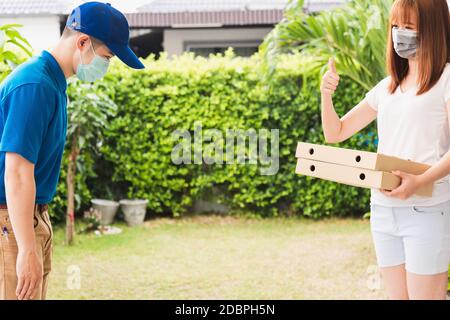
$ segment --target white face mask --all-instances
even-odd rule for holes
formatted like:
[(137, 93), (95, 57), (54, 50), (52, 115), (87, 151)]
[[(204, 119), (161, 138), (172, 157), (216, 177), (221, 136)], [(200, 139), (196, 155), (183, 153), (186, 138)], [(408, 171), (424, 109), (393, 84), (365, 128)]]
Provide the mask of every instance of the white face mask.
[(404, 29), (400, 29), (396, 27), (392, 27), (392, 36), (393, 40), (394, 48), (397, 54), (401, 57), (407, 59), (414, 57), (416, 55), (418, 46), (417, 36), (417, 32), (412, 30)]
[(96, 54), (91, 41), (91, 47), (94, 53), (94, 57), (90, 64), (84, 64), (81, 56), (81, 52), (79, 51), (80, 58), (80, 62), (77, 68), (77, 77), (81, 80), (87, 82), (93, 82), (102, 78), (107, 72), (109, 65), (109, 60), (99, 56)]

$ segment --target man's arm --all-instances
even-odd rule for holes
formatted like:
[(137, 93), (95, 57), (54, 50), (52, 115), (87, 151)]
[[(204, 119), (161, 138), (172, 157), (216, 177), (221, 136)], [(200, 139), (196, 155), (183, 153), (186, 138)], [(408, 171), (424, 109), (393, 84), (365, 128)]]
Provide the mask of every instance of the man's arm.
[(36, 184), (34, 178), (35, 166), (39, 158), (39, 153), (51, 120), (58, 105), (56, 91), (45, 83), (27, 82), (17, 86), (7, 93), (0, 102), (4, 124), (0, 144), (0, 152), (5, 152), (5, 194), (12, 226), (18, 247), (18, 253), (16, 267), (18, 282), (16, 293), (19, 299), (29, 298), (42, 280), (42, 262), (37, 253), (41, 254), (35, 243), (34, 224), (34, 209), (36, 194)]
[(18, 284), (16, 290), (16, 294), (20, 300), (32, 298), (35, 289), (39, 286), (42, 276), (42, 263), (38, 257), (35, 238), (34, 225), (34, 212), (36, 188), (34, 177), (34, 169), (35, 165), (16, 153), (7, 152), (5, 156), (5, 191), (10, 219), (18, 247), (18, 252), (16, 268), (18, 279)]

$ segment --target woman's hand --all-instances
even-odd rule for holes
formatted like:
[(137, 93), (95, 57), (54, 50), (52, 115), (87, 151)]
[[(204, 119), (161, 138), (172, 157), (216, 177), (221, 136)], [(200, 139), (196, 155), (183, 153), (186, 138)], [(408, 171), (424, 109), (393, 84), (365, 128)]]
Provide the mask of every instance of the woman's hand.
[(333, 58), (330, 58), (328, 64), (328, 70), (324, 75), (322, 79), (321, 88), (321, 93), (324, 94), (330, 95), (334, 94), (335, 90), (336, 90), (339, 83), (340, 78), (336, 70), (335, 63)]
[(421, 175), (410, 174), (400, 171), (396, 170), (391, 172), (401, 178), (401, 182), (399, 186), (393, 190), (389, 191), (384, 189), (380, 189), (382, 193), (388, 196), (395, 197), (400, 199), (405, 200), (415, 193), (420, 186), (421, 188), (422, 184)]

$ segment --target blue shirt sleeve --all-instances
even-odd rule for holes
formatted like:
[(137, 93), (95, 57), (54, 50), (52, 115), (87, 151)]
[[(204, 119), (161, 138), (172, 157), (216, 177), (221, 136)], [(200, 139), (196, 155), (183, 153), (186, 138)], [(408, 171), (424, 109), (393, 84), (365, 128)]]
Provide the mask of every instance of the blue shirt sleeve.
[(53, 90), (43, 84), (35, 83), (31, 83), (22, 85), (12, 90), (0, 103), (3, 121), (3, 131), (0, 143), (0, 152), (11, 152), (19, 154), (34, 164), (36, 164), (42, 143), (55, 110), (56, 100)]

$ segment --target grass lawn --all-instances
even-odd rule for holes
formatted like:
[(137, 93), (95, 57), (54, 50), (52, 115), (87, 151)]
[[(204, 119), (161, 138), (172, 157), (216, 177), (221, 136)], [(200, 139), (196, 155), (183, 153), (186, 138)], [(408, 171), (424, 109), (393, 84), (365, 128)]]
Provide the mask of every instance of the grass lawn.
[[(147, 221), (143, 227), (129, 228), (122, 224), (114, 224), (124, 229), (122, 234), (98, 236), (91, 234), (79, 234), (76, 238), (76, 246), (68, 247), (63, 244), (64, 232), (62, 228), (55, 227), (53, 267), (50, 279), (48, 294), (48, 299), (375, 299), (386, 298), (382, 290), (369, 290), (367, 283), (370, 276), (367, 272), (368, 267), (375, 264), (368, 220), (346, 219), (332, 219), (315, 222), (293, 218), (256, 220), (228, 217), (204, 216), (195, 218), (171, 219), (154, 219)], [(80, 288), (71, 288), (73, 267), (80, 272)]]

